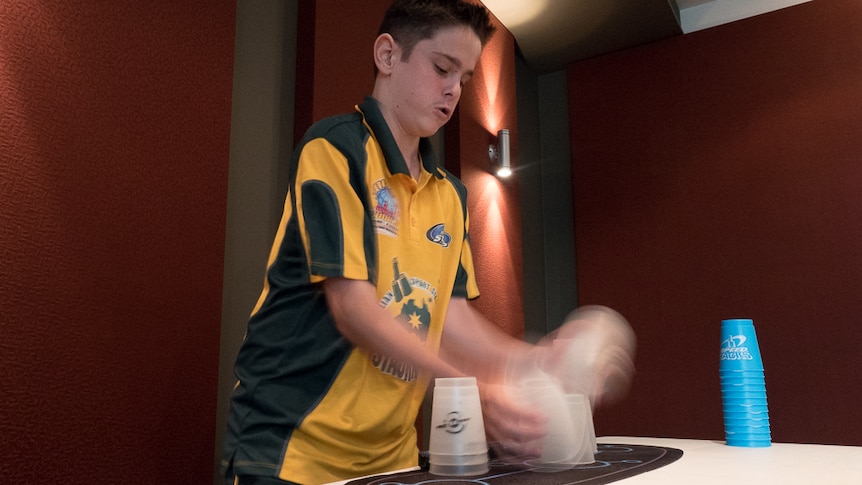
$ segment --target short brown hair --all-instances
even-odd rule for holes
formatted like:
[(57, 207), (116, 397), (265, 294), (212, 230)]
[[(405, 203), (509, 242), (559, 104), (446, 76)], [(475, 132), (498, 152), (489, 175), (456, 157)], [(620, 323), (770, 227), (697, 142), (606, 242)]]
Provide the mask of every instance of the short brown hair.
[(386, 33), (391, 35), (404, 51), (405, 59), (409, 58), (412, 50), (419, 41), (432, 38), (441, 28), (459, 26), (465, 26), (470, 27), (480, 40), (483, 47), (496, 29), (491, 23), (489, 14), (485, 7), (462, 0), (395, 0), (386, 13), (380, 27), (378, 35)]

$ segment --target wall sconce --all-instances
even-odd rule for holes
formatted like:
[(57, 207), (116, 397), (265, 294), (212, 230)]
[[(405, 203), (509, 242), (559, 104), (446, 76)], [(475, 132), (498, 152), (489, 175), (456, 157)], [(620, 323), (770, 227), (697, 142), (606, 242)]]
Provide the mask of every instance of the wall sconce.
[(496, 173), (499, 178), (508, 178), (512, 173), (511, 167), (509, 129), (500, 129), (497, 134), (497, 145), (493, 144), (489, 145), (488, 154), (492, 165), (496, 167)]

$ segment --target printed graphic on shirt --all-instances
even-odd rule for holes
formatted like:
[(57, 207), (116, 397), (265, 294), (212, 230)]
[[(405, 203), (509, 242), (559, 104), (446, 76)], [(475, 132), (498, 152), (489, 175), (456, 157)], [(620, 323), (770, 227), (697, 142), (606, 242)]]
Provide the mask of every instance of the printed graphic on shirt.
[[(411, 277), (400, 271), (396, 257), (393, 261), (394, 278), (391, 282), (391, 289), (385, 293), (380, 302), (381, 306), (390, 310), (404, 326), (422, 342), (426, 341), (431, 322), (431, 313), (437, 297), (437, 290), (427, 282), (419, 278)], [(418, 377), (418, 373), (414, 366), (399, 361), (378, 353), (372, 356), (372, 364), (382, 372), (407, 382), (413, 381)]]
[(426, 238), (433, 243), (438, 244), (445, 248), (448, 247), (451, 242), (452, 238), (450, 234), (445, 231), (445, 227), (443, 223), (432, 226), (426, 233)]
[(374, 212), (374, 224), (376, 233), (393, 237), (398, 235), (397, 223), (399, 216), (399, 211), (398, 202), (391, 190), (386, 184), (385, 180), (381, 179), (374, 183), (373, 188), (375, 201)]

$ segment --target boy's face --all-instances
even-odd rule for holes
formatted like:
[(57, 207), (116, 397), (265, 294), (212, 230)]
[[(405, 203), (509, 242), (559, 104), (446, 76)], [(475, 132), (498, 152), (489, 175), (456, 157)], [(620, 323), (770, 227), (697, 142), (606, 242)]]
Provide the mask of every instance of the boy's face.
[(403, 52), (399, 48), (392, 54), (400, 57), (393, 67), (390, 87), (398, 126), (393, 128), (403, 130), (405, 134), (412, 136), (427, 137), (432, 135), (449, 120), (460, 98), (463, 85), (470, 80), (483, 48), (478, 37), (468, 26), (441, 28), (434, 37), (418, 42), (407, 60), (403, 60)]

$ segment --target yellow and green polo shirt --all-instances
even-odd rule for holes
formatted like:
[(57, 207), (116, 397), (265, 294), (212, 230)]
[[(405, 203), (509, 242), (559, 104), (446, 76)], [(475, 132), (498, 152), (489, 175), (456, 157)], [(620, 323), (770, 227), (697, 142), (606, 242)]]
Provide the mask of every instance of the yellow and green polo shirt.
[(300, 484), (311, 485), (415, 466), (419, 457), (414, 425), (429, 379), (411, 365), (355, 347), (339, 333), (328, 310), (321, 284), (328, 276), (370, 281), (376, 285), (378, 302), (430, 350), (437, 353), (449, 300), (454, 297), (478, 297), (469, 242), (465, 186), (437, 164), (427, 139), (419, 141), (423, 167), (419, 181), (413, 179), (375, 100), (369, 97), (350, 114), (329, 118), (312, 126), (293, 155), (289, 188), (282, 217), (269, 259), (263, 291), (250, 317), (246, 336), (238, 355), (235, 370), (238, 381), (231, 400), (224, 464), (228, 474), (273, 476)]

